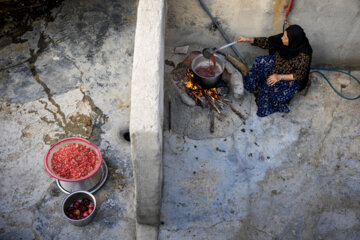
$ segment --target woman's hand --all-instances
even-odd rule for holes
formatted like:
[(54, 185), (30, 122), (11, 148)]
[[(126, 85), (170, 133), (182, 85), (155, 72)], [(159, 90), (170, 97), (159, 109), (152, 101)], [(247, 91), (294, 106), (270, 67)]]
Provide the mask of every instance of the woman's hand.
[(243, 36), (239, 36), (237, 39), (238, 42), (246, 42), (253, 43), (254, 39), (255, 38), (248, 38)]
[(270, 75), (267, 79), (267, 84), (271, 86), (280, 81), (280, 80), (284, 80), (282, 79), (282, 75), (278, 74), (274, 74)]

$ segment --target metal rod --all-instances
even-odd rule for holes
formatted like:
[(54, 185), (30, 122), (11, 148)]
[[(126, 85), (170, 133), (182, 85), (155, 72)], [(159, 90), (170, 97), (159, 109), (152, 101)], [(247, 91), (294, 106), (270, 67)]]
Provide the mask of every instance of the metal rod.
[(217, 49), (214, 51), (219, 51), (223, 49), (233, 45), (237, 43), (237, 41), (233, 41), (235, 42), (232, 42)]

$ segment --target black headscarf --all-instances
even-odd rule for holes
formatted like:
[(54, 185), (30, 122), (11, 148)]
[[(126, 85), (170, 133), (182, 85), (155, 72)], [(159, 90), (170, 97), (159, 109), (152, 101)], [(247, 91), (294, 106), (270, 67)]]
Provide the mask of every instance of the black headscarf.
[(296, 25), (292, 25), (286, 29), (287, 34), (289, 42), (289, 46), (283, 45), (281, 38), (283, 35), (283, 33), (269, 37), (269, 46), (270, 44), (269, 54), (274, 55), (276, 51), (284, 59), (291, 59), (297, 56), (301, 52), (302, 52), (310, 56), (309, 66), (307, 72), (305, 79), (302, 79), (301, 84), (301, 89), (304, 89), (308, 83), (309, 77), (310, 68), (312, 57), (312, 47), (311, 47), (304, 31), (300, 26)]
[(283, 35), (283, 33), (269, 37), (269, 41), (270, 49), (269, 53), (272, 55), (276, 52), (278, 52), (283, 59), (290, 59), (295, 57), (301, 52), (311, 56), (312, 54), (312, 49), (304, 31), (300, 26), (296, 25), (292, 25), (286, 29), (287, 34), (289, 41), (289, 46), (287, 46), (283, 45), (281, 38)]

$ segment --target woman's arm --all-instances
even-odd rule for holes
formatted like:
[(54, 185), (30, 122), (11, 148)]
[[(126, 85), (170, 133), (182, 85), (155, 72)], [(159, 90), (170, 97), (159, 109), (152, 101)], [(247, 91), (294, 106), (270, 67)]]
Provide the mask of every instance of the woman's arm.
[(269, 76), (267, 80), (268, 85), (273, 85), (278, 82), (282, 80), (285, 80), (290, 81), (295, 80), (293, 74), (273, 74)]
[(306, 78), (310, 65), (310, 56), (303, 53), (300, 53), (293, 61), (297, 64), (293, 64), (296, 66), (293, 70), (293, 74), (272, 74), (272, 75), (268, 77), (267, 82), (269, 85), (273, 85), (279, 81), (284, 80), (290, 81), (295, 80), (302, 80)]
[(264, 49), (268, 49), (270, 48), (268, 40), (268, 38), (264, 37), (250, 37), (250, 38), (242, 36), (239, 36), (237, 40), (239, 42), (248, 42), (255, 46), (257, 46)]
[(254, 43), (254, 38), (250, 38), (242, 36), (239, 36), (237, 40), (239, 42), (248, 42), (252, 44)]

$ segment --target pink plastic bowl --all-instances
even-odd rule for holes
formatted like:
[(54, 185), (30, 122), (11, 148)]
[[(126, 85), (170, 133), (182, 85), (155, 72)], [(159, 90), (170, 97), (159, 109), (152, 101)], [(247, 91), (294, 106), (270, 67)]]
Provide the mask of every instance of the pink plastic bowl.
[[(45, 170), (50, 176), (61, 181), (68, 182), (78, 182), (83, 181), (90, 178), (96, 174), (100, 169), (103, 161), (101, 152), (100, 151), (97, 147), (85, 139), (79, 138), (68, 138), (60, 141), (50, 148), (47, 153), (44, 160)], [(97, 153), (98, 157), (98, 163), (95, 169), (86, 176), (78, 179), (68, 179), (57, 176), (52, 170), (51, 164), (51, 160), (54, 153), (58, 151), (61, 148), (67, 145), (74, 143), (75, 143), (83, 145), (92, 149)]]

